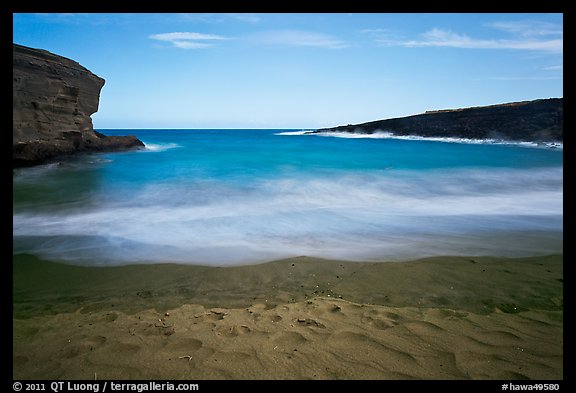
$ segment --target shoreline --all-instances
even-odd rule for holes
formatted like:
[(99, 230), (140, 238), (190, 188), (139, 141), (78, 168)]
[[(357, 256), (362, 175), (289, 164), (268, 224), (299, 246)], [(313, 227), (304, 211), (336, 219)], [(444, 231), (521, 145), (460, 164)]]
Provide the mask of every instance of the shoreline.
[(44, 261), (30, 255), (21, 254), (13, 256), (13, 378), (18, 379), (91, 379), (97, 374), (99, 379), (563, 379), (563, 255), (517, 258), (446, 256), (402, 262), (349, 262), (303, 257), (235, 267), (214, 267), (168, 264), (86, 267)]

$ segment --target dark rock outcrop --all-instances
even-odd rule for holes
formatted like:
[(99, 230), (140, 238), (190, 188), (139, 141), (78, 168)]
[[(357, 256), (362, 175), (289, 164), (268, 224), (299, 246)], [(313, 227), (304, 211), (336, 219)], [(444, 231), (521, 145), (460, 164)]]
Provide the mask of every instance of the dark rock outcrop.
[(355, 125), (351, 125), (320, 129), (314, 132), (342, 132), (373, 133), (378, 131), (389, 132), (395, 135), (416, 135), (426, 137), (451, 137), (477, 139), (501, 139), (519, 141), (533, 141), (538, 142), (563, 140), (563, 98), (551, 98), (531, 101), (518, 102), (488, 106), (446, 110), (430, 111), (421, 114), (405, 117), (374, 121)]
[(39, 164), (60, 156), (80, 152), (117, 151), (143, 147), (143, 143), (134, 136), (107, 136), (94, 131), (90, 116), (98, 110), (100, 91), (104, 84), (104, 80), (72, 60), (41, 50), (13, 44), (13, 166), (27, 166)]

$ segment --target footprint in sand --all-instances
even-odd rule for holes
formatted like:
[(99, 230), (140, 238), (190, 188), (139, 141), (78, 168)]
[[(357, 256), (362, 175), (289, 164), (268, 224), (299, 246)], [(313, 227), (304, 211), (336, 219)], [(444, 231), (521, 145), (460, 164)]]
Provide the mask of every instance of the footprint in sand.
[(217, 333), (225, 337), (236, 337), (251, 332), (251, 329), (246, 325), (233, 325), (231, 326), (221, 326), (216, 329)]
[(212, 356), (216, 352), (213, 348), (204, 346), (204, 342), (198, 339), (192, 338), (181, 338), (172, 341), (163, 348), (169, 359), (183, 359), (187, 361), (184, 364), (188, 363), (190, 367), (196, 368), (195, 367), (206, 359)]
[(326, 326), (323, 324), (312, 319), (308, 318), (298, 318), (297, 321), (298, 324), (304, 326), (308, 326), (321, 328), (325, 328)]
[(173, 325), (164, 321), (158, 321), (153, 323), (142, 323), (135, 327), (129, 328), (129, 334), (132, 335), (140, 334), (144, 336), (148, 336), (163, 335), (169, 336), (175, 333), (175, 329)]
[(103, 336), (92, 336), (85, 338), (79, 338), (71, 339), (66, 343), (64, 348), (60, 350), (57, 356), (61, 358), (73, 358), (83, 354), (91, 352), (97, 349), (106, 343), (107, 339)]
[(301, 334), (296, 332), (281, 332), (276, 334), (271, 338), (271, 342), (274, 347), (290, 347), (288, 348), (298, 347), (306, 343), (307, 339)]

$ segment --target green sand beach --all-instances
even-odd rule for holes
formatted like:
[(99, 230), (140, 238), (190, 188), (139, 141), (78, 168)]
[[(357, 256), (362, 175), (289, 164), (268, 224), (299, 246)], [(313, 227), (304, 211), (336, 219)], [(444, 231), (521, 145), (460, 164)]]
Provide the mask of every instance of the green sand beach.
[(464, 379), (563, 379), (563, 255), (520, 258), (470, 257), (436, 257), (404, 262), (348, 262), (301, 257), (248, 266), (216, 267), (164, 264), (134, 265), (114, 267), (83, 267), (45, 261), (24, 253), (13, 256), (13, 379)]

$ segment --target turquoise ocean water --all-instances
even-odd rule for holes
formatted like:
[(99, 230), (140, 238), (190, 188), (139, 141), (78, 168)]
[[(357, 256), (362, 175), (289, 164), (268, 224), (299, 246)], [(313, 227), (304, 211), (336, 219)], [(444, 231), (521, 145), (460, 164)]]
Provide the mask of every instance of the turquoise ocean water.
[(115, 265), (132, 263), (169, 262), (220, 265), (244, 264), (302, 255), (353, 260), (397, 260), (438, 255), (472, 255), (524, 256), (563, 252), (563, 149), (521, 144), (475, 143), (468, 141), (396, 139), (384, 134), (365, 136), (337, 134), (307, 135), (297, 130), (98, 130), (107, 135), (135, 134), (147, 145), (145, 150), (120, 153), (83, 155), (54, 164), (16, 170), (13, 177), (13, 252), (29, 252), (47, 258), (79, 264)]

